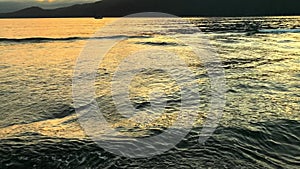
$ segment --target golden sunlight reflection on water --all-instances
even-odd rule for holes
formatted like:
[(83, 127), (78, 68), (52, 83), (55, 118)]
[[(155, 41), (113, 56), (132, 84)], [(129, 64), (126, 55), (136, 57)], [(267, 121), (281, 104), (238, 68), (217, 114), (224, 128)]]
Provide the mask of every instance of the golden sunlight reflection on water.
[[(74, 114), (56, 119), (53, 113), (58, 113), (63, 109), (67, 109), (72, 106), (72, 80), (73, 70), (76, 60), (86, 43), (86, 40), (54, 41), (35, 42), (29, 43), (8, 43), (0, 42), (1, 70), (1, 96), (0, 138), (10, 137), (25, 132), (34, 132), (53, 137), (76, 138), (86, 137), (77, 122), (64, 123), (75, 118)], [(242, 34), (230, 34), (208, 33), (211, 44), (215, 47), (224, 64), (229, 91), (226, 93), (227, 103), (221, 124), (225, 126), (246, 126), (250, 123), (276, 119), (283, 119), (300, 120), (299, 96), (300, 90), (299, 78), (300, 74), (300, 33), (274, 34), (259, 34), (251, 36), (246, 36)], [(209, 86), (209, 80), (204, 76), (205, 72), (200, 61), (186, 46), (178, 45), (179, 42), (171, 38), (160, 36), (155, 36), (145, 39), (134, 38), (123, 41), (113, 48), (100, 65), (96, 83), (96, 95), (100, 100), (110, 96), (110, 81), (120, 62), (127, 56), (137, 50), (146, 49), (151, 45), (162, 43), (171, 44), (175, 43), (176, 45), (164, 45), (164, 49), (172, 51), (180, 56), (198, 76), (197, 82), (201, 87)], [(105, 24), (111, 22), (116, 19), (110, 18), (102, 20), (84, 19), (31, 19), (0, 20), (0, 37), (9, 38), (49, 37), (54, 38), (77, 37), (90, 37)], [(163, 86), (166, 93), (170, 94), (178, 92), (178, 86), (166, 76), (152, 76), (140, 74), (132, 83), (131, 92), (131, 97), (146, 101), (152, 86)], [(118, 119), (118, 116), (110, 117), (112, 125), (117, 128), (140, 128), (137, 132), (128, 131), (133, 135), (144, 134), (144, 129), (168, 127), (178, 112), (174, 108), (173, 113), (164, 114), (150, 125), (135, 124), (133, 119)], [(207, 110), (203, 104), (196, 123), (201, 124)], [(106, 111), (114, 111), (109, 106)], [(122, 24), (119, 29), (126, 29)], [(99, 105), (110, 105), (106, 102)]]

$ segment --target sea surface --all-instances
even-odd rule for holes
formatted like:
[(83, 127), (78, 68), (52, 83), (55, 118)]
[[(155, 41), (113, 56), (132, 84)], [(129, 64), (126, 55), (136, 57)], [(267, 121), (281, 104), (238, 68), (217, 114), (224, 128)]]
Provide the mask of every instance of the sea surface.
[[(300, 16), (289, 17), (201, 18), (184, 18), (183, 20), (192, 23), (201, 33), (189, 32), (192, 41), (199, 37), (199, 47), (204, 45), (218, 57), (225, 74), (226, 101), (222, 116), (214, 133), (204, 144), (199, 144), (198, 139), (205, 120), (210, 111), (210, 80), (204, 64), (191, 50), (188, 46), (167, 35), (171, 33), (176, 35), (185, 31), (184, 22), (179, 18), (163, 23), (159, 18), (131, 18), (130, 22), (120, 22), (109, 30), (120, 36), (93, 36), (98, 31), (119, 18), (107, 18), (99, 20), (90, 18), (46, 19), (0, 19), (0, 168), (98, 168), (102, 169), (107, 168), (278, 168), (295, 169), (300, 167)], [(181, 142), (168, 151), (150, 158), (131, 158), (119, 156), (107, 151), (99, 146), (88, 137), (78, 120), (72, 95), (72, 80), (77, 60), (91, 36), (94, 40), (127, 37), (111, 48), (98, 67), (95, 83), (95, 99), (108, 122), (126, 137), (150, 137), (158, 135), (170, 126), (180, 111), (180, 91), (176, 82), (165, 72), (154, 69), (146, 69), (135, 76), (128, 88), (131, 103), (135, 108), (145, 112), (152, 112), (148, 93), (158, 87), (167, 95), (167, 104), (161, 115), (146, 124), (135, 122), (135, 119), (122, 117), (115, 107), (111, 91), (111, 82), (120, 63), (133, 52), (154, 47), (175, 52), (184, 60), (189, 69), (195, 74), (195, 81), (199, 86), (197, 90), (201, 99), (192, 129)], [(149, 114), (143, 112), (140, 116), (147, 120)], [(151, 31), (144, 30), (151, 25)], [(174, 72), (179, 78), (181, 72)], [(135, 66), (131, 66), (128, 71), (132, 71)], [(128, 29), (134, 25), (135, 30)]]

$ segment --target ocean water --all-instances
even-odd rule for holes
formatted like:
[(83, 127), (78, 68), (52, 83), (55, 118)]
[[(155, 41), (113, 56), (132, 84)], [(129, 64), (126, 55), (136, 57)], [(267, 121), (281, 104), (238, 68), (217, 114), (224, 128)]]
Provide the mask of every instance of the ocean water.
[[(200, 168), (299, 168), (300, 163), (300, 22), (300, 16), (287, 17), (209, 18), (184, 18), (199, 29), (202, 33), (188, 32), (191, 42), (200, 37), (199, 48), (203, 44), (217, 56), (225, 73), (226, 102), (221, 119), (214, 133), (204, 145), (197, 142), (209, 110), (209, 90), (211, 86), (209, 76), (201, 59), (195, 55), (187, 45), (167, 35), (172, 34), (179, 34), (187, 31), (183, 21), (175, 18), (163, 24), (159, 18), (133, 18), (128, 22), (122, 22), (111, 27), (106, 35), (94, 36), (97, 31), (102, 29), (108, 24), (114, 22), (118, 18), (106, 18), (101, 20), (89, 19), (8, 19), (0, 20), (0, 90), (0, 168)], [(134, 118), (125, 118), (117, 111), (115, 103), (112, 98), (111, 83), (118, 66), (126, 57), (136, 51), (154, 48), (172, 51), (180, 56), (195, 76), (194, 82), (198, 84), (197, 91), (201, 99), (191, 130), (181, 142), (162, 154), (147, 158), (129, 158), (118, 156), (100, 147), (88, 136), (78, 120), (72, 95), (72, 80), (77, 60), (87, 43), (92, 36), (94, 40), (122, 38), (127, 37), (112, 48), (99, 65), (95, 82), (95, 99), (108, 122), (124, 136), (131, 137), (150, 137), (161, 133), (172, 124), (180, 111), (180, 97), (178, 85), (169, 75), (162, 71), (153, 69), (146, 69), (135, 76), (128, 88), (131, 103), (135, 108), (145, 112), (151, 112), (151, 104), (149, 100), (149, 92), (160, 87), (168, 99), (162, 114), (146, 124), (136, 122)], [(152, 118), (150, 114), (144, 113), (139, 116), (146, 119)], [(133, 71), (134, 67), (126, 67), (126, 71)], [(179, 71), (174, 73), (184, 80)], [(151, 27), (149, 32), (145, 27)], [(118, 36), (111, 36), (114, 32)], [(130, 29), (133, 24), (135, 29)]]

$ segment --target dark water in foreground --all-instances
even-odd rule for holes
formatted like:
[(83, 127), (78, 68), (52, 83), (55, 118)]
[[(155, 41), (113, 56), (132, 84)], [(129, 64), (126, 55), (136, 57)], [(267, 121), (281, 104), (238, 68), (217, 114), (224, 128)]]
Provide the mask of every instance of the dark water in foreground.
[[(112, 50), (100, 65), (96, 79), (96, 95), (99, 106), (110, 123), (126, 136), (147, 137), (161, 133), (169, 124), (178, 111), (178, 90), (175, 83), (161, 72), (150, 70), (136, 76), (130, 89), (132, 103), (137, 108), (146, 111), (150, 106), (148, 98), (149, 91), (156, 86), (162, 87), (172, 104), (168, 105), (166, 115), (146, 126), (132, 122), (118, 115), (111, 99), (110, 81), (120, 60), (124, 59), (124, 55), (132, 51), (156, 46), (177, 52), (187, 61), (187, 65), (194, 71), (203, 101), (199, 107), (199, 114), (192, 130), (178, 145), (163, 154), (151, 158), (131, 159), (114, 155), (101, 148), (85, 135), (77, 120), (72, 98), (72, 76), (76, 60), (89, 37), (106, 23), (115, 19), (96, 20), (92, 19), (39, 19), (17, 20), (0, 20), (0, 76), (1, 80), (0, 101), (0, 168), (191, 168), (299, 168), (300, 164), (300, 55), (300, 17), (260, 17), (258, 18), (194, 18), (188, 19), (200, 28), (211, 45), (211, 49), (218, 54), (226, 74), (226, 104), (222, 118), (213, 136), (203, 145), (198, 144), (198, 137), (208, 111), (208, 96), (205, 91), (209, 88), (209, 80), (202, 64), (186, 47), (173, 39), (155, 34), (160, 31), (160, 22), (151, 21), (155, 28), (152, 32), (145, 32), (136, 36), (127, 36), (128, 39)], [(150, 20), (135, 22), (137, 29), (142, 29)], [(175, 21), (171, 31), (182, 29)], [(126, 25), (119, 25), (126, 35)], [(120, 37), (98, 37), (95, 39), (116, 38)]]
[(260, 129), (256, 131), (241, 128), (219, 127), (212, 138), (210, 138), (204, 146), (197, 144), (197, 133), (199, 129), (195, 128), (182, 142), (173, 149), (166, 153), (149, 159), (130, 159), (123, 157), (119, 157), (109, 153), (100, 148), (91, 141), (80, 139), (69, 139), (45, 137), (32, 133), (27, 133), (16, 138), (4, 139), (1, 142), (1, 157), (2, 168), (100, 168), (160, 168), (164, 167), (171, 168), (205, 168), (209, 167), (216, 168), (297, 168), (299, 165), (299, 122), (284, 120), (281, 121), (252, 124), (251, 127)]

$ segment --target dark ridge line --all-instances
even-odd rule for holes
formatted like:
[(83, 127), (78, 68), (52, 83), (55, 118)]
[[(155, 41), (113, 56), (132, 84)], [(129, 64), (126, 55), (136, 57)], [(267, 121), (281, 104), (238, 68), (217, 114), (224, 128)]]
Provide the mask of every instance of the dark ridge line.
[(134, 13), (149, 12), (159, 12), (172, 14), (178, 16), (194, 17), (198, 16), (205, 17), (216, 17), (257, 16), (293, 16), (300, 15), (300, 0), (253, 0), (249, 1), (233, 0), (211, 0), (207, 1), (195, 0), (121, 0), (102, 0), (97, 2), (78, 4), (71, 6), (53, 9), (44, 9), (36, 6), (23, 9), (18, 11), (0, 14), (0, 18), (52, 18), (75, 17), (93, 17), (97, 18), (98, 16), (105, 17), (120, 17), (129, 15)]

